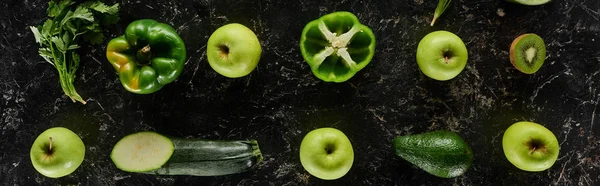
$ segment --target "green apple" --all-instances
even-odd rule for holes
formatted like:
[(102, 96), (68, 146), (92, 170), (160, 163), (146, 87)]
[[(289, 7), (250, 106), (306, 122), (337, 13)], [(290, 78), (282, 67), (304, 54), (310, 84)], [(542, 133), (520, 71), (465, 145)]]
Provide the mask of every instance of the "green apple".
[(456, 35), (447, 31), (435, 31), (427, 35), (419, 42), (416, 55), (417, 64), (423, 73), (430, 78), (442, 81), (450, 80), (458, 75), (465, 68), (468, 58), (467, 48), (461, 39)]
[(558, 140), (552, 132), (543, 126), (539, 124), (531, 122), (522, 121), (512, 124), (505, 132), (502, 141), (503, 150), (506, 157), (513, 165), (522, 170), (535, 172), (536, 171), (542, 171), (551, 167), (557, 160), (559, 153), (559, 147)]
[(354, 159), (354, 152), (351, 143), (345, 134), (338, 129), (330, 128), (319, 128), (308, 133), (301, 142), (300, 151), (300, 160), (303, 167), (312, 175), (318, 178), (326, 180), (332, 180), (337, 179), (343, 176), (351, 169)]
[(243, 25), (234, 23), (219, 27), (209, 38), (207, 46), (207, 58), (210, 66), (218, 73), (226, 77), (235, 78), (246, 76), (255, 69), (260, 59), (262, 51), (258, 38), (253, 31)]
[(85, 155), (85, 146), (79, 136), (67, 128), (61, 127), (55, 127), (46, 130), (37, 137), (32, 146), (30, 152), (30, 158), (35, 169), (44, 176), (55, 178), (62, 177), (70, 174), (76, 170), (82, 163)]

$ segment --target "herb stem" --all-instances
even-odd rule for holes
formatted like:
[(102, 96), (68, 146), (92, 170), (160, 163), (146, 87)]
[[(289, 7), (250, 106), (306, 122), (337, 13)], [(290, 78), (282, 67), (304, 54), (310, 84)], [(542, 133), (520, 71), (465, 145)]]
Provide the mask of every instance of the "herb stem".
[(80, 56), (74, 51), (79, 47), (78, 43), (82, 35), (82, 39), (92, 44), (97, 44), (102, 43), (103, 37), (100, 25), (106, 26), (117, 22), (118, 19), (119, 3), (109, 6), (99, 0), (89, 0), (81, 3), (70, 0), (51, 0), (48, 4), (47, 12), (48, 18), (43, 24), (37, 27), (29, 26), (34, 35), (36, 42), (40, 44), (39, 53), (46, 61), (54, 66), (58, 72), (60, 84), (63, 91), (73, 102), (77, 102), (86, 103), (77, 92), (74, 85), (75, 74), (80, 63)]
[(431, 26), (433, 26), (437, 19), (439, 18), (449, 5), (451, 1), (452, 0), (439, 0), (438, 4), (434, 13), (434, 16), (430, 25)]

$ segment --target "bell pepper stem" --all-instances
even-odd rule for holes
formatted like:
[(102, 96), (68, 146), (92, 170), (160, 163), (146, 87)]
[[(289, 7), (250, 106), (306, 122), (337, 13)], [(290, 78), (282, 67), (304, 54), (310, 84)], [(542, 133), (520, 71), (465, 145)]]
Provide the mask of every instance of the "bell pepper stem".
[(149, 65), (150, 63), (150, 59), (152, 55), (151, 50), (151, 49), (150, 45), (146, 45), (138, 51), (136, 57), (136, 61), (137, 61), (139, 65)]
[(151, 47), (148, 45), (147, 45), (141, 49), (142, 55), (148, 55), (151, 50)]

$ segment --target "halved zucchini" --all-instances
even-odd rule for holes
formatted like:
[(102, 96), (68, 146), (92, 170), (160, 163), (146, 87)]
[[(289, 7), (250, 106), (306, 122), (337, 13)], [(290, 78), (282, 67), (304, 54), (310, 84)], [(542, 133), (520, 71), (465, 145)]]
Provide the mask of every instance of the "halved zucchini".
[(126, 136), (116, 144), (111, 155), (111, 158), (117, 167), (123, 171), (162, 175), (181, 175), (204, 176), (215, 176), (231, 174), (243, 172), (248, 170), (255, 166), (263, 160), (262, 154), (259, 148), (256, 140), (221, 140), (187, 139), (169, 138), (153, 132), (141, 132)]
[(158, 169), (169, 160), (174, 151), (174, 144), (170, 139), (160, 134), (153, 132), (148, 131), (131, 134), (126, 136), (116, 143), (111, 153), (111, 159), (118, 168), (124, 171), (133, 172), (143, 172)]

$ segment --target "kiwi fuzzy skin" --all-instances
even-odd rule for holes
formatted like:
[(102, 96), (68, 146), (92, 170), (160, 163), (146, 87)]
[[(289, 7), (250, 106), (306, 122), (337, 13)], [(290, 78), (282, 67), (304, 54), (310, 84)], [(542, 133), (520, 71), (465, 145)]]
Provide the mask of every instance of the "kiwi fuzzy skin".
[(536, 34), (526, 33), (528, 34), (523, 34), (514, 39), (510, 47), (509, 56), (511, 64), (518, 70), (523, 73), (528, 74), (532, 74), (536, 72), (538, 70), (531, 72), (529, 72), (525, 70), (522, 70), (517, 64), (516, 54), (516, 50), (517, 46), (521, 39), (526, 37), (530, 35), (534, 35)]

